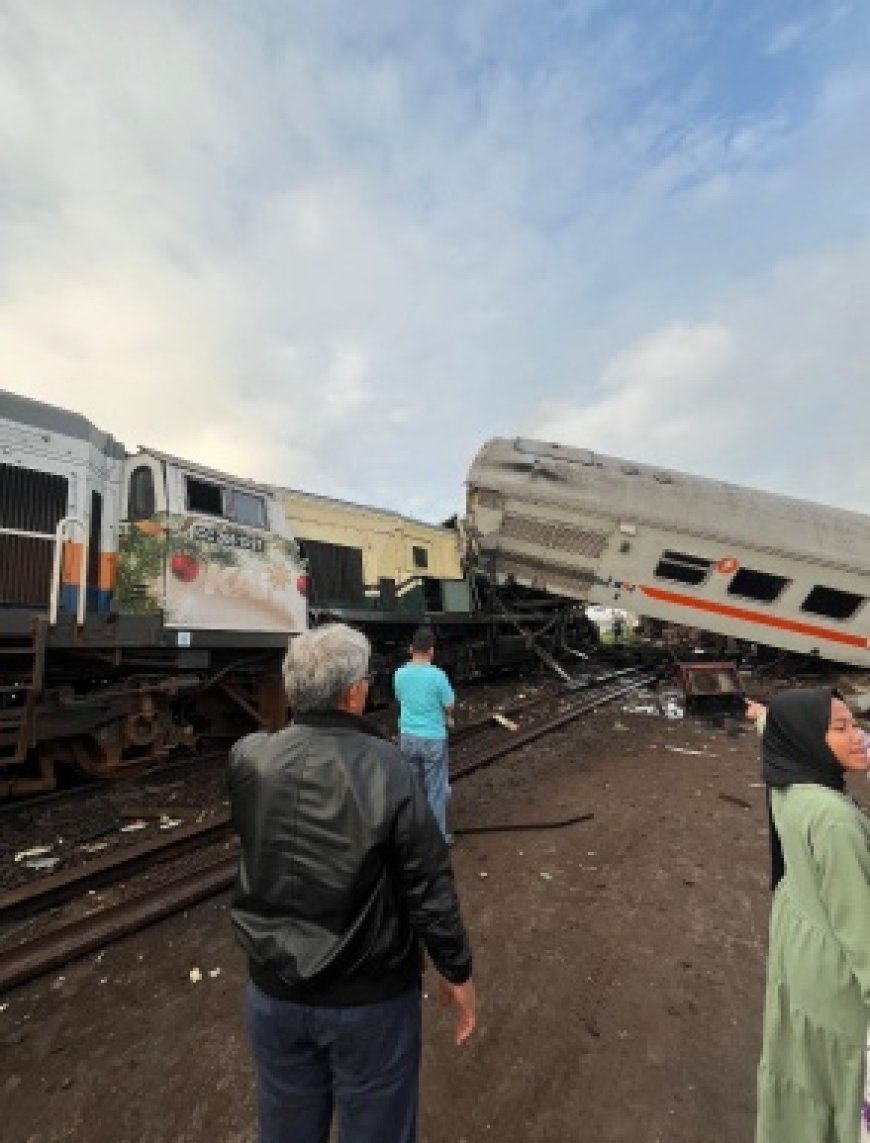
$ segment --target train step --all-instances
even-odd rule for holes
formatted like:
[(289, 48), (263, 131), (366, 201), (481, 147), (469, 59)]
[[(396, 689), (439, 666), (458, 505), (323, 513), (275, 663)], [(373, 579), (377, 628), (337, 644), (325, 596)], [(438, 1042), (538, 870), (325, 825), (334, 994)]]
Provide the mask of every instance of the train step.
[(11, 747), (13, 752), (18, 746), (20, 735), (20, 725), (13, 728), (7, 728), (0, 726), (0, 758), (6, 753), (6, 749)]

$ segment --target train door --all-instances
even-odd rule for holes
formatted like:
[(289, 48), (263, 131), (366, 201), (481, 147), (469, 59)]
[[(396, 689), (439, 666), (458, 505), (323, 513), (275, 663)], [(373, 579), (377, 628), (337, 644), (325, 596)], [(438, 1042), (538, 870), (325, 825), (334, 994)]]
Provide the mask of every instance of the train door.
[(167, 549), (167, 528), (168, 520), (164, 465), (159, 459), (144, 453), (139, 453), (127, 459), (121, 502), (118, 553), (117, 584), (118, 610), (130, 614), (157, 614), (162, 612), (165, 594), (165, 569)]

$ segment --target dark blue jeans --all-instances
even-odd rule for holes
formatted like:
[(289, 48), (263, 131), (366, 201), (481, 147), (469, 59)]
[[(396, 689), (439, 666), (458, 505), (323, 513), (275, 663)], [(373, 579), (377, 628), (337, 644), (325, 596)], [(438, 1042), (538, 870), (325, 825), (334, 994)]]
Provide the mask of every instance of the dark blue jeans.
[(334, 1106), (338, 1114), (340, 1143), (416, 1143), (417, 1133), (421, 1047), (421, 993), (416, 987), (395, 999), (367, 1005), (339, 1008), (313, 1007), (272, 999), (249, 981), (246, 999), (247, 1024), (257, 1071), (261, 1143), (327, 1143)]
[(404, 759), (417, 774), (426, 791), (428, 801), (443, 836), (447, 838), (446, 814), (450, 793), (448, 765), (448, 745), (446, 739), (433, 739), (404, 734), (400, 734), (400, 748)]

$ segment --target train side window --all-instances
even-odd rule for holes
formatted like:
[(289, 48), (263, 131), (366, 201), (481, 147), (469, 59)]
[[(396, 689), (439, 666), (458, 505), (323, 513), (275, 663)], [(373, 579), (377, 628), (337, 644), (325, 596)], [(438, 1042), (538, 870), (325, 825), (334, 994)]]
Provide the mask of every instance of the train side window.
[(412, 553), (413, 565), (415, 569), (427, 569), (429, 565), (428, 560), (428, 552), (425, 547), (414, 545), (412, 548)]
[(851, 592), (846, 592), (820, 585), (815, 585), (801, 605), (801, 610), (834, 619), (851, 619), (865, 601), (865, 597)]
[(654, 573), (656, 577), (667, 579), (691, 585), (698, 585), (704, 582), (710, 571), (712, 561), (704, 558), (688, 554), (666, 550), (659, 560)]
[(727, 590), (728, 594), (762, 602), (773, 602), (779, 597), (791, 581), (788, 578), (747, 568), (740, 568), (730, 581)]
[(135, 468), (130, 476), (128, 494), (128, 516), (131, 521), (138, 521), (151, 518), (156, 512), (156, 502), (153, 472), (149, 466), (141, 465)]
[(264, 498), (258, 495), (235, 490), (231, 493), (232, 517), (237, 523), (260, 528), (266, 528), (266, 508)]
[(186, 477), (186, 505), (188, 510), (218, 517), (224, 516), (222, 490), (219, 485), (190, 477)]

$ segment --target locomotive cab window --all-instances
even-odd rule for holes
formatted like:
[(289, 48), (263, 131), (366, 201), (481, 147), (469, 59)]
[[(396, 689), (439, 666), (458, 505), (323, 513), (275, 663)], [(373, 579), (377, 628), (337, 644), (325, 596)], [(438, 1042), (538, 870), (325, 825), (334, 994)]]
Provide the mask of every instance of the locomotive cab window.
[(699, 585), (707, 579), (712, 564), (710, 560), (689, 554), (666, 550), (662, 555), (654, 571), (656, 577), (691, 585)]
[(261, 496), (236, 490), (229, 493), (232, 519), (241, 524), (265, 529), (267, 523), (265, 499)]
[(865, 601), (865, 597), (854, 593), (846, 592), (820, 585), (815, 585), (801, 605), (801, 610), (834, 619), (851, 619)]
[(140, 465), (134, 469), (130, 476), (128, 494), (128, 517), (133, 522), (147, 519), (155, 515), (156, 505), (153, 471), (146, 465)]
[(189, 511), (200, 512), (204, 514), (220, 517), (224, 516), (222, 490), (220, 485), (187, 476), (186, 481), (186, 506)]
[(414, 545), (412, 548), (412, 553), (413, 565), (415, 569), (427, 569), (429, 565), (428, 556), (428, 552), (425, 547)]
[(775, 601), (782, 593), (791, 581), (788, 578), (747, 568), (740, 568), (732, 578), (727, 588), (727, 594), (766, 603)]

